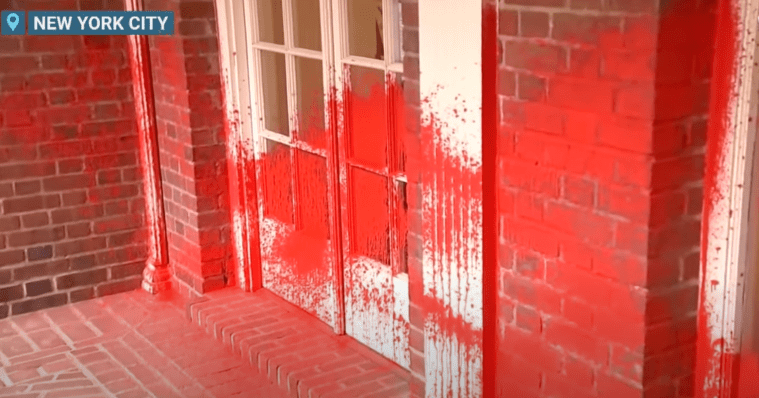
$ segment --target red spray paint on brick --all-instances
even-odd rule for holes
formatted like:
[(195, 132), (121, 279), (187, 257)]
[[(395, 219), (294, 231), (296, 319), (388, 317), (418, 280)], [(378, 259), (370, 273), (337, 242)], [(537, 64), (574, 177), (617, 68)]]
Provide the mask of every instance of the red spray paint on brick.
[[(620, 367), (639, 363), (640, 369), (624, 377), (651, 386), (663, 375), (692, 373), (692, 353), (669, 358), (669, 363), (647, 362), (646, 373), (642, 375), (643, 325), (655, 322), (645, 319), (641, 299), (634, 288), (625, 293), (626, 285), (648, 284), (646, 277), (660, 276), (652, 261), (646, 271), (646, 260), (637, 260), (636, 255), (661, 254), (663, 248), (685, 250), (696, 244), (689, 240), (673, 241), (657, 230), (650, 248), (646, 236), (627, 232), (624, 250), (617, 254), (602, 247), (613, 223), (596, 217), (593, 212), (572, 214), (578, 207), (593, 204), (577, 194), (583, 191), (564, 191), (564, 199), (573, 203), (562, 207), (546, 206), (546, 199), (561, 195), (560, 185), (554, 181), (561, 172), (580, 173), (589, 184), (571, 186), (577, 189), (608, 182), (621, 185), (647, 184), (650, 160), (641, 159), (640, 166), (626, 166), (622, 154), (604, 146), (660, 154), (664, 138), (675, 141), (674, 146), (697, 145), (696, 136), (685, 142), (679, 137), (651, 136), (651, 129), (631, 129), (632, 124), (610, 125), (614, 120), (597, 116), (612, 111), (611, 95), (604, 96), (610, 82), (598, 82), (601, 58), (606, 62), (604, 71), (608, 77), (639, 82), (665, 81), (667, 68), (674, 70), (664, 48), (655, 71), (648, 61), (657, 45), (664, 47), (678, 41), (685, 47), (703, 37), (709, 26), (709, 12), (686, 14), (692, 7), (679, 3), (665, 9), (658, 24), (667, 28), (658, 39), (654, 34), (657, 22), (653, 19), (639, 18), (627, 20), (625, 34), (614, 28), (600, 27), (590, 36), (574, 30), (563, 30), (566, 40), (578, 45), (570, 52), (568, 66), (559, 58), (554, 70), (557, 74), (574, 76), (574, 85), (588, 78), (587, 89), (594, 91), (590, 97), (582, 96), (582, 104), (576, 103), (578, 90), (563, 91), (551, 81), (555, 78), (543, 68), (538, 75), (548, 80), (547, 100), (525, 105), (516, 103), (504, 109), (510, 126), (506, 129), (504, 146), (509, 156), (524, 158), (522, 162), (510, 161), (504, 176), (511, 187), (533, 191), (531, 207), (524, 206), (527, 201), (504, 202), (523, 219), (511, 217), (506, 219), (507, 238), (536, 252), (545, 262), (525, 261), (526, 256), (517, 257), (506, 293), (529, 307), (512, 309), (502, 323), (516, 325), (535, 328), (544, 336), (535, 340), (553, 356), (561, 358), (572, 352), (588, 363), (598, 357), (599, 364), (595, 369), (588, 367), (591, 382), (581, 385), (578, 378), (562, 386), (560, 377), (570, 378), (570, 368), (565, 364), (555, 377), (550, 369), (523, 363), (524, 374), (546, 374), (546, 379), (524, 377), (534, 381), (534, 391), (524, 393), (527, 397), (550, 391), (567, 394), (597, 387), (599, 393), (638, 396), (641, 391), (607, 376), (603, 356), (595, 352), (602, 340), (620, 340), (630, 345), (630, 359), (615, 354), (608, 372), (621, 374)], [(644, 342), (646, 350), (693, 342), (692, 325), (673, 322), (671, 328), (662, 322), (667, 330), (657, 327)], [(684, 91), (677, 106), (656, 100), (654, 120), (665, 120), (673, 115), (694, 115), (704, 111), (699, 97)], [(699, 179), (698, 161), (671, 168), (655, 165), (654, 188), (660, 190), (675, 181)], [(657, 311), (645, 311), (661, 321), (682, 315), (680, 297), (662, 295), (653, 286), (650, 298), (657, 300)], [(622, 318), (614, 325), (609, 322), (613, 313), (597, 312), (612, 301), (636, 319)], [(607, 200), (601, 210), (627, 218), (635, 216), (629, 208)], [(547, 51), (517, 54), (523, 60), (531, 56), (543, 66), (555, 61)], [(654, 103), (653, 92), (642, 91), (627, 98), (636, 103)], [(562, 304), (560, 294), (581, 294), (583, 306)], [(545, 268), (545, 278), (561, 276), (563, 283), (553, 278), (534, 282), (534, 266), (526, 267), (527, 263), (538, 264), (538, 279)], [(694, 236), (687, 223), (674, 234), (681, 236)], [(593, 241), (569, 242), (568, 237), (587, 238), (592, 231), (596, 232)], [(533, 306), (543, 313), (536, 326), (531, 320)], [(693, 20), (701, 20), (699, 36), (686, 34), (694, 29)], [(557, 334), (560, 316), (568, 320), (561, 334)], [(627, 61), (614, 63), (621, 54), (630, 57)], [(539, 137), (540, 145), (531, 146), (533, 137)], [(687, 89), (694, 92), (699, 88), (691, 84)], [(692, 388), (683, 384), (683, 394)], [(548, 226), (562, 230), (554, 237), (555, 232)], [(695, 306), (692, 300), (685, 303), (689, 308)], [(601, 48), (596, 54), (591, 43)], [(608, 282), (622, 282), (615, 288)], [(641, 54), (639, 63), (633, 49)], [(515, 261), (512, 254), (503, 260)], [(614, 228), (629, 227), (625, 222)], [(586, 228), (590, 221), (597, 227)], [(602, 120), (602, 130), (595, 129)], [(618, 139), (612, 140), (612, 130)]]

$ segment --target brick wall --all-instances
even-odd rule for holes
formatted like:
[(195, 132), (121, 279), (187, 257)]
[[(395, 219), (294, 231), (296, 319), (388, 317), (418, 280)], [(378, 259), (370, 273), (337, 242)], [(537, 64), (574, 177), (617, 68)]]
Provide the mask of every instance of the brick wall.
[(658, 10), (656, 1), (502, 0), (499, 18), (502, 63), (499, 78), (502, 119), (500, 138), (500, 254), (498, 388), (502, 396), (536, 397), (541, 396), (691, 396), (698, 280), (698, 244), (706, 112), (712, 41), (713, 1), (671, 1)]
[(411, 326), (410, 335), (411, 367), (412, 379), (410, 386), (412, 397), (424, 397), (425, 368), (424, 363), (424, 315), (421, 304), (423, 300), (422, 258), (423, 240), (420, 166), (418, 162), (422, 161), (420, 143), (420, 119), (419, 64), (419, 29), (418, 0), (401, 0), (401, 7), (403, 31), (402, 36), (402, 45), (404, 57), (404, 92), (406, 108), (406, 125), (407, 133), (405, 145), (407, 159), (408, 193), (408, 205), (409, 266), (410, 322)]
[(701, 0), (689, 2), (673, 2), (660, 10), (661, 17), (658, 23), (657, 58), (655, 77), (656, 98), (652, 107), (654, 117), (651, 147), (653, 158), (650, 180), (650, 211), (648, 222), (647, 267), (649, 292), (646, 315), (646, 365), (643, 372), (643, 380), (653, 394), (675, 394), (668, 383), (677, 385), (676, 397), (692, 397), (694, 385), (695, 348), (700, 264), (700, 227), (702, 212), (704, 171), (710, 84), (714, 48), (717, 0)]
[[(0, 186), (0, 318), (114, 293), (138, 288), (146, 256), (144, 218), (130, 75), (124, 37), (94, 36), (62, 36), (58, 37), (4, 36), (0, 38)], [(74, 9), (85, 10), (122, 9), (120, 2), (91, 0), (22, 1), (0, 1), (0, 9)]]
[(151, 38), (151, 55), (156, 102), (163, 183), (169, 244), (169, 260), (175, 276), (175, 286), (188, 295), (194, 295), (223, 287), (235, 273), (227, 264), (231, 258), (230, 222), (221, 94), (216, 21), (213, 1), (156, 1), (148, 1), (145, 8), (175, 11), (175, 36)]

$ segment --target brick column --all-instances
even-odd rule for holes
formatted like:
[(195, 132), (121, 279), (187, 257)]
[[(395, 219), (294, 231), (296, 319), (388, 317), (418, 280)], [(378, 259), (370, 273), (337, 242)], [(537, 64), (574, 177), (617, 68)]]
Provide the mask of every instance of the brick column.
[(217, 289), (229, 284), (234, 273), (227, 265), (231, 257), (230, 222), (220, 86), (220, 74), (213, 0), (199, 1), (182, 0), (178, 1), (148, 1), (148, 8), (175, 11), (177, 29), (174, 36), (155, 37), (152, 41), (154, 79), (159, 137), (171, 267), (178, 288), (186, 295), (195, 295)]
[(499, 89), (502, 98), (500, 234), (499, 342), (498, 379), (501, 394), (523, 397), (585, 395), (620, 397), (691, 396), (696, 319), (699, 228), (705, 130), (714, 15), (712, 1), (670, 1), (660, 8), (656, 1), (538, 1), (508, 0), (501, 2), (500, 19), (502, 58)]

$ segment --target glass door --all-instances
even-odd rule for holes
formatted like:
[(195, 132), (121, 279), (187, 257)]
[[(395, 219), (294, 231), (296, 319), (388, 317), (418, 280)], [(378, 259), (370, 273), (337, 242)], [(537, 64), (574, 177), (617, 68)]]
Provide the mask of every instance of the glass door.
[(253, 125), (251, 136), (255, 153), (263, 286), (321, 319), (336, 330), (348, 334), (402, 366), (409, 367), (409, 335), (406, 214), (407, 208), (404, 144), (405, 128), (402, 55), (400, 45), (400, 8), (397, 0), (249, 0), (246, 4), (247, 36), (249, 55)]
[(408, 259), (406, 174), (404, 149), (405, 123), (402, 55), (400, 41), (401, 28), (398, 2), (390, 0), (333, 0), (335, 35), (335, 65), (337, 86), (343, 99), (339, 112), (341, 122), (338, 127), (341, 208), (342, 224), (344, 229), (342, 254), (345, 290), (346, 333), (405, 367), (409, 367), (408, 278), (407, 273)]
[(253, 106), (254, 123), (252, 135), (255, 151), (263, 282), (264, 287), (311, 313), (333, 327), (337, 326), (335, 284), (335, 265), (337, 261), (333, 240), (335, 222), (329, 148), (331, 136), (328, 129), (329, 112), (326, 103), (329, 84), (330, 56), (323, 48), (326, 7), (318, 0), (252, 0), (246, 8), (246, 20), (251, 22), (247, 30), (250, 47), (251, 102)]

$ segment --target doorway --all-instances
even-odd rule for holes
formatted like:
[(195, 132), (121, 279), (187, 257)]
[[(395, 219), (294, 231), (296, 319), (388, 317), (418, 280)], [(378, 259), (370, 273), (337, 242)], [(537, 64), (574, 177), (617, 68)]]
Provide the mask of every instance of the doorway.
[(400, 14), (399, 0), (244, 0), (243, 7), (245, 26), (245, 51), (247, 57), (251, 121), (248, 133), (255, 159), (255, 180), (250, 183), (256, 191), (263, 286), (318, 318), (339, 332), (349, 335), (402, 366), (409, 368), (409, 308), (407, 262), (405, 157), (402, 144), (405, 132)]

